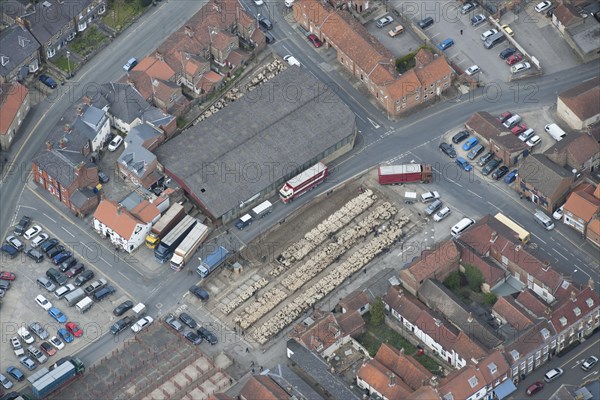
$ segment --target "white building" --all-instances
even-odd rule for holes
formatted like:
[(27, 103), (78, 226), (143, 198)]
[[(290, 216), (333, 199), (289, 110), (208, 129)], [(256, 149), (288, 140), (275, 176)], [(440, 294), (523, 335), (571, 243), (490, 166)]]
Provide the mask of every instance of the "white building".
[(136, 248), (143, 244), (147, 235), (150, 231), (152, 224), (151, 222), (147, 223), (143, 222), (135, 217), (122, 206), (109, 200), (104, 199), (100, 203), (94, 214), (94, 228), (100, 235), (110, 238), (111, 242), (115, 245), (129, 253), (133, 252)]

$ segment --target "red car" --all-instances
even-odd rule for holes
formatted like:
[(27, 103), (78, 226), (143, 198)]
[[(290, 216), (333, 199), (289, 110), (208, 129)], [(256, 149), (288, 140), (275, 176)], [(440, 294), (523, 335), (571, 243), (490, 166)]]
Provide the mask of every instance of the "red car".
[(6, 280), (13, 281), (16, 279), (16, 275), (14, 273), (6, 271), (2, 271), (1, 273), (0, 271), (0, 279), (2, 280)]
[(68, 322), (65, 326), (68, 331), (75, 337), (81, 337), (83, 334), (83, 330), (76, 325), (76, 324), (72, 322)]
[(537, 393), (541, 390), (543, 389), (544, 385), (542, 382), (539, 381), (534, 383), (530, 386), (528, 388), (525, 393), (529, 396), (531, 396)]
[(49, 343), (45, 341), (43, 342), (42, 342), (40, 346), (41, 350), (49, 356), (52, 356), (57, 353), (56, 352), (57, 350)]
[(497, 120), (501, 123), (503, 123), (511, 117), (514, 115), (512, 113), (507, 111), (508, 112), (504, 112), (497, 117)]
[(322, 43), (315, 34), (311, 34), (306, 38), (317, 48), (318, 48), (322, 46)]
[(506, 59), (506, 63), (509, 65), (513, 65), (519, 62), (523, 59), (523, 56), (520, 54), (514, 54)]
[(527, 130), (527, 126), (526, 125), (521, 123), (522, 124), (518, 124), (511, 129), (511, 131), (513, 134), (518, 135)]

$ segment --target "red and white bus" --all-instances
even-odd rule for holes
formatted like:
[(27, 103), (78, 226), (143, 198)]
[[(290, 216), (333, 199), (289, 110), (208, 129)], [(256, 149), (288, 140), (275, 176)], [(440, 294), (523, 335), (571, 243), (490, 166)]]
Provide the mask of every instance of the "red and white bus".
[(298, 197), (319, 184), (325, 180), (328, 174), (328, 167), (321, 162), (319, 162), (286, 182), (284, 186), (279, 190), (280, 198), (284, 204), (291, 201), (296, 197)]

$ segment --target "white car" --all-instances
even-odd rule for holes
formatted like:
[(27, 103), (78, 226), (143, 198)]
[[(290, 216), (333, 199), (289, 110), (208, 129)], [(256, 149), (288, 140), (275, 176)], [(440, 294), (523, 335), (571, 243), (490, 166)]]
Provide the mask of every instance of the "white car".
[(36, 225), (28, 229), (24, 234), (24, 238), (28, 240), (39, 234), (42, 230), (42, 229), (40, 226)]
[(561, 220), (563, 216), (564, 212), (563, 211), (564, 205), (559, 208), (553, 213), (553, 218), (556, 220)]
[(585, 371), (589, 371), (590, 370), (597, 364), (599, 360), (598, 357), (594, 356), (590, 356), (581, 364), (581, 368)]
[(258, 6), (260, 6), (264, 4), (264, 1), (262, 0), (254, 0), (254, 3)]
[(119, 135), (115, 136), (109, 144), (108, 147), (109, 152), (110, 151), (116, 151), (120, 146), (123, 142), (123, 137)]
[(465, 72), (466, 72), (467, 75), (471, 76), (476, 74), (480, 72), (480, 67), (476, 66), (478, 65), (474, 65), (472, 66), (467, 68)]
[(298, 60), (294, 57), (291, 55), (287, 55), (283, 57), (284, 61), (285, 61), (291, 66), (300, 66), (300, 64)]
[(52, 346), (59, 350), (63, 349), (65, 345), (64, 344), (62, 341), (55, 336), (53, 336), (49, 341)]
[(511, 68), (511, 72), (512, 74), (516, 74), (530, 69), (531, 68), (530, 63), (526, 62), (521, 62), (517, 64), (512, 66)]
[(153, 322), (153, 318), (149, 316), (146, 316), (137, 321), (131, 328), (134, 333), (138, 333), (139, 332), (148, 326)]
[(444, 207), (436, 213), (434, 214), (433, 219), (435, 222), (439, 222), (446, 218), (447, 216), (451, 214), (451, 209), (448, 207)]
[(539, 13), (540, 13), (550, 8), (552, 4), (550, 1), (542, 1), (535, 6), (535, 11)]
[(43, 295), (39, 295), (35, 298), (35, 302), (46, 311), (48, 311), (51, 307), (52, 309), (52, 303), (46, 299)]
[(491, 29), (481, 34), (481, 40), (484, 41), (489, 37), (499, 32), (498, 31), (497, 29)]
[(41, 233), (32, 240), (31, 245), (34, 248), (38, 247), (40, 245), (44, 242), (49, 238), (49, 235), (45, 233)]
[(538, 136), (536, 135), (534, 136), (525, 143), (531, 148), (535, 147), (536, 146), (541, 142), (541, 138)]
[(32, 344), (35, 340), (28, 330), (24, 327), (20, 327), (17, 332), (18, 335), (28, 344)]
[(440, 198), (440, 196), (438, 192), (436, 191), (430, 191), (422, 194), (421, 195), (421, 200), (423, 203), (427, 203)]

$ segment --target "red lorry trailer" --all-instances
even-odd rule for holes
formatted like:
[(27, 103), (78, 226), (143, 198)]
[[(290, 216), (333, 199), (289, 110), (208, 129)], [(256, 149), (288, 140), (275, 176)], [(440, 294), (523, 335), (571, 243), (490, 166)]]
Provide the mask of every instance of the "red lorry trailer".
[(432, 166), (425, 164), (418, 164), (409, 163), (403, 164), (389, 166), (381, 165), (378, 166), (378, 173), (379, 183), (383, 185), (416, 182), (428, 183), (432, 181)]
[(328, 174), (328, 168), (324, 163), (319, 162), (286, 182), (284, 186), (279, 190), (280, 198), (283, 203), (287, 203), (297, 197), (303, 194), (312, 188), (316, 186), (325, 180)]

